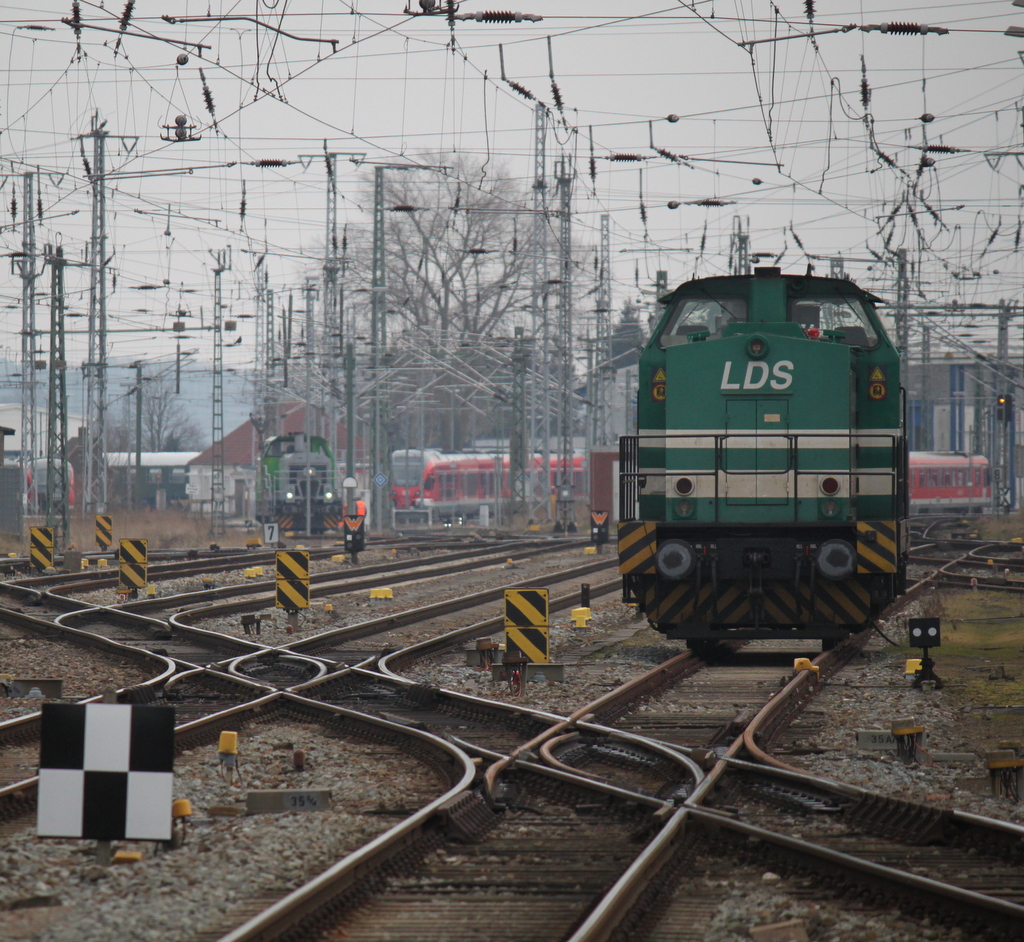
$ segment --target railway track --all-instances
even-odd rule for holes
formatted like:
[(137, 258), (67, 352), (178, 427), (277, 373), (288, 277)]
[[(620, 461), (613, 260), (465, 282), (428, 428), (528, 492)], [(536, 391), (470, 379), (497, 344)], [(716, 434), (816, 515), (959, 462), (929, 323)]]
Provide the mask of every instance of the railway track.
[[(455, 912), (465, 938), (500, 927), (500, 938), (573, 939), (702, 938), (680, 933), (679, 925), (704, 926), (723, 894), (713, 889), (691, 893), (696, 871), (710, 887), (723, 872), (757, 874), (775, 867), (790, 892), (818, 907), (837, 896), (842, 908), (872, 913), (900, 905), (914, 921), (927, 909), (974, 937), (1013, 938), (1021, 914), (1019, 881), (1010, 887), (1022, 837), (1013, 828), (967, 817), (941, 830), (949, 862), (925, 874), (932, 847), (904, 834), (881, 833), (895, 814), (884, 799), (861, 790), (765, 768), (799, 756), (788, 745), (804, 735), (791, 732), (815, 694), (807, 673), (791, 676), (791, 658), (747, 648), (710, 667), (688, 653), (567, 716), (460, 693), (399, 676), (494, 629), (494, 623), (480, 622), (369, 660), (364, 666), (331, 671), (335, 658), (361, 652), (342, 634), (292, 640), (274, 650), (248, 652), (215, 669), (185, 671), (165, 685), (183, 710), (206, 710), (236, 692), (280, 699), (268, 687), (300, 678), (293, 702), (340, 706), (390, 727), (432, 733), (488, 770), (453, 796), (428, 822), (411, 823), (414, 814), (276, 903), (252, 896), (196, 940), (273, 938), (288, 935), (359, 938), (452, 938), (441, 913)], [(714, 697), (715, 708), (676, 718), (652, 708), (669, 688), (683, 690), (687, 684)], [(855, 656), (857, 640), (815, 659), (824, 677), (842, 669), (843, 658)], [(788, 831), (794, 803), (815, 817)], [(989, 851), (971, 850), (969, 834), (980, 834)], [(992, 878), (967, 868), (978, 855)], [(246, 660), (258, 668), (246, 681), (239, 668)], [(738, 756), (756, 757), (761, 765), (739, 762)], [(577, 604), (576, 592), (564, 596), (564, 605)], [(741, 819), (757, 815), (761, 828)], [(902, 806), (904, 819), (919, 812)]]

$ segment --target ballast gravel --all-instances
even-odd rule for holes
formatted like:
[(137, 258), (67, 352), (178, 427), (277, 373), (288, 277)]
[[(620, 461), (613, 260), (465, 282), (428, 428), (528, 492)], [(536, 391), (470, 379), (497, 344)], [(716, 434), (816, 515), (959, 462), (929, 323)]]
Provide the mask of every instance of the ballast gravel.
[[(152, 842), (118, 844), (119, 849), (142, 851), (144, 859), (139, 863), (101, 867), (94, 861), (94, 842), (35, 839), (32, 829), (24, 829), (0, 847), (0, 911), (0, 937), (6, 940), (31, 939), (35, 942), (122, 942), (127, 939), (151, 942), (177, 942), (222, 922), (237, 904), (253, 897), (279, 895), (293, 889), (442, 793), (445, 786), (420, 764), (395, 749), (332, 738), (311, 724), (276, 722), (239, 731), (239, 769), (243, 784), (229, 784), (224, 778), (215, 745), (187, 752), (176, 760), (174, 797), (189, 799), (194, 812), (183, 847), (165, 852)], [(333, 795), (331, 811), (284, 814), (224, 814), (216, 809), (244, 810), (247, 790), (274, 788), (329, 789)], [(20, 936), (19, 915), (32, 911), (50, 925)], [(298, 747), (306, 752), (305, 771), (295, 771), (291, 756)], [(53, 897), (54, 906), (8, 909), (34, 900), (44, 902)]]

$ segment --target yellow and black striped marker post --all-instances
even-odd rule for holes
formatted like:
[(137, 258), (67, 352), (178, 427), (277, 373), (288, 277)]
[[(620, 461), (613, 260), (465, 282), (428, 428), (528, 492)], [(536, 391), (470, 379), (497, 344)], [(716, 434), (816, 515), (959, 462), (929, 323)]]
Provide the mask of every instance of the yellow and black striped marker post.
[(96, 515), (95, 520), (95, 541), (100, 551), (105, 551), (109, 550), (112, 544), (112, 540), (113, 520), (112, 515)]
[(148, 541), (144, 539), (120, 539), (118, 553), (118, 563), (119, 567), (118, 584), (119, 590), (126, 590), (135, 591), (144, 587), (148, 581)]
[(35, 568), (41, 571), (54, 566), (54, 527), (30, 527), (30, 561)]
[(310, 592), (309, 579), (309, 551), (289, 550), (279, 550), (276, 554), (276, 607), (281, 608), (288, 612), (294, 612), (309, 607)]
[(506, 652), (518, 650), (533, 663), (549, 663), (549, 602), (547, 589), (531, 588), (505, 589), (504, 596), (505, 608)]

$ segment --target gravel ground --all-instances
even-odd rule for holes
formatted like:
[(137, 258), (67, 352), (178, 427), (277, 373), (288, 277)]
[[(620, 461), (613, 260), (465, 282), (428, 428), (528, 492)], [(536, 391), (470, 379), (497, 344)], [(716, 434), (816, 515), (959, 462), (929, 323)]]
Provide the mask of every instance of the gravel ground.
[[(53, 639), (19, 638), (0, 638), (0, 674), (8, 674), (14, 677), (63, 678), (63, 701), (74, 701), (100, 694), (107, 686), (116, 689), (141, 683), (153, 676), (136, 665), (116, 661), (90, 649)], [(16, 698), (0, 698), (0, 721), (38, 711), (39, 701)]]
[[(143, 851), (143, 862), (106, 868), (95, 865), (92, 842), (36, 839), (28, 828), (0, 847), (0, 910), (35, 897), (57, 897), (57, 905), (0, 911), (0, 936), (6, 940), (31, 939), (35, 942), (122, 942), (127, 939), (177, 942), (218, 921), (236, 905), (253, 896), (282, 893), (297, 886), (437, 796), (444, 786), (413, 760), (395, 750), (327, 737), (314, 726), (298, 723), (277, 723), (239, 731), (239, 766), (245, 786), (229, 785), (222, 778), (215, 746), (187, 752), (176, 761), (174, 797), (190, 799), (194, 815), (186, 843), (178, 850), (160, 853), (152, 842), (119, 845), (119, 849)], [(245, 816), (210, 815), (210, 807), (244, 808), (245, 791), (281, 787), (331, 789), (332, 809), (328, 812)], [(294, 747), (306, 750), (307, 764), (304, 772), (295, 772), (290, 763)]]
[[(255, 782), (330, 786), (347, 800), (329, 817), (317, 815), (205, 818), (202, 812), (211, 804), (231, 802), (232, 794), (219, 778), (213, 750), (181, 759), (175, 795), (192, 799), (198, 820), (185, 849), (156, 856), (148, 844), (142, 865), (97, 869), (82, 842), (33, 841), (30, 832), (0, 847), (0, 903), (57, 893), (63, 906), (0, 912), (0, 937), (38, 942), (103, 942), (131, 938), (174, 941), (229, 910), (236, 900), (259, 891), (293, 885), (396, 820), (372, 811), (405, 809), (411, 799), (392, 784), (408, 778), (399, 756), (385, 757), (333, 740), (314, 741), (306, 727), (290, 733), (276, 727), (255, 731), (245, 749)], [(813, 772), (890, 795), (960, 809), (1024, 824), (1024, 813), (1018, 805), (988, 795), (988, 779), (982, 762), (903, 765), (888, 753), (857, 753), (855, 729), (887, 729), (895, 717), (913, 717), (927, 729), (929, 752), (980, 752), (964, 731), (963, 715), (944, 691), (913, 691), (902, 673), (904, 654), (879, 641), (824, 687), (813, 707), (824, 715), (805, 746), (813, 753), (788, 760)], [(563, 620), (551, 628), (552, 660), (572, 661), (584, 647), (586, 655), (569, 673), (570, 683), (530, 683), (519, 700), (476, 668), (463, 666), (461, 654), (418, 664), (409, 675), (420, 681), (564, 715), (682, 648), (649, 631), (618, 601), (596, 600), (590, 628), (584, 633)], [(709, 894), (721, 900), (705, 938), (714, 942), (748, 940), (752, 926), (799, 918), (814, 942), (908, 942), (920, 939), (963, 940), (961, 932), (902, 918), (898, 913), (869, 914), (843, 903), (809, 902), (799, 882), (741, 867), (722, 879), (708, 878)], [(424, 582), (401, 592), (401, 599), (379, 603), (349, 595), (336, 596), (334, 616), (315, 610), (309, 614), (309, 629), (339, 625), (411, 607), (437, 590)], [(282, 741), (301, 742), (312, 757), (308, 780), (282, 771), (288, 752), (274, 746)], [(216, 619), (202, 626), (238, 634), (237, 624), (215, 625)], [(486, 577), (498, 584), (509, 580), (500, 567)], [(902, 640), (898, 624), (882, 627), (896, 641)], [(461, 577), (451, 594), (473, 591)]]
[[(262, 575), (246, 578), (244, 570), (253, 566), (242, 566), (235, 570), (217, 571), (208, 574), (214, 588), (250, 582), (264, 582), (274, 579), (274, 564), (265, 562), (253, 565), (262, 567)], [(157, 577), (153, 584), (159, 597), (191, 592), (198, 592), (211, 587), (203, 583), (202, 574), (176, 578)], [(55, 593), (69, 596), (87, 604), (112, 605), (118, 603), (118, 591), (116, 587), (98, 589), (79, 594), (71, 587), (54, 589)], [(347, 555), (341, 562), (332, 562), (330, 558), (310, 561), (310, 572), (316, 574), (325, 572), (351, 570), (356, 573), (359, 567), (352, 568)], [(382, 564), (395, 558), (389, 550), (376, 550), (360, 554), (360, 565), (373, 565)], [(105, 569), (94, 569), (94, 574), (116, 576), (116, 566)], [(343, 554), (342, 548), (338, 547), (338, 554)], [(344, 578), (347, 573), (339, 577)]]
[[(557, 664), (565, 657), (571, 661), (566, 667), (566, 682), (531, 680), (520, 697), (513, 697), (506, 683), (492, 681), (490, 672), (463, 664), (465, 654), (461, 652), (418, 662), (406, 670), (405, 675), (421, 683), (429, 683), (450, 690), (566, 715), (639, 674), (645, 672), (682, 650), (680, 643), (667, 641), (634, 618), (633, 611), (618, 601), (598, 600), (591, 604), (593, 617), (587, 630), (577, 629), (568, 618), (568, 613), (556, 613), (548, 635), (551, 661)], [(661, 644), (624, 648), (606, 663), (600, 660), (587, 660), (576, 663), (581, 648), (588, 652), (597, 651), (632, 637), (637, 630), (658, 640)]]
[[(933, 924), (929, 918), (920, 921), (904, 918), (897, 909), (880, 915), (861, 910), (845, 901), (818, 903), (785, 892), (786, 881), (774, 873), (740, 868), (733, 878), (719, 881), (716, 889), (725, 895), (704, 937), (705, 942), (749, 942), (752, 928), (796, 921), (802, 924), (807, 939), (817, 942), (918, 942), (922, 939), (958, 941), (966, 938), (960, 929), (948, 929)], [(799, 938), (795, 935), (778, 935), (773, 938), (787, 940)]]
[[(843, 673), (824, 687), (814, 706), (824, 714), (824, 726), (806, 746), (824, 751), (788, 760), (807, 771), (885, 794), (942, 807), (954, 808), (1024, 825), (1024, 807), (1007, 799), (991, 797), (984, 753), (978, 742), (965, 736), (963, 707), (952, 704), (945, 691), (914, 690), (904, 675), (905, 653), (875, 643), (864, 658), (854, 660)], [(894, 718), (912, 718), (926, 729), (928, 753), (973, 753), (977, 758), (970, 762), (933, 762), (926, 759), (914, 765), (904, 765), (891, 753), (870, 752), (860, 753), (855, 750), (855, 729), (889, 729)], [(906, 630), (898, 625), (890, 625), (883, 628), (894, 641), (905, 641)]]
[[(426, 604), (503, 586), (521, 584), (537, 577), (585, 563), (587, 558), (578, 550), (518, 562), (511, 566), (504, 563), (454, 575), (430, 576), (429, 572), (420, 573), (415, 582), (393, 584), (393, 599), (371, 599), (369, 590), (364, 589), (327, 596), (318, 594), (298, 617), (286, 617), (283, 611), (270, 605), (260, 612), (263, 624), (258, 640), (266, 644), (283, 644), (296, 639), (287, 635), (284, 627), (290, 623), (297, 626), (298, 637), (352, 625)], [(380, 647), (404, 644), (435, 635), (443, 629), (437, 619), (420, 628), (403, 630), (400, 638), (396, 633), (382, 634), (376, 644)], [(246, 637), (238, 615), (197, 619), (196, 627), (240, 638)], [(501, 613), (501, 602), (493, 602), (483, 608), (446, 616), (442, 623), (454, 629)], [(596, 572), (591, 578), (594, 582), (611, 576)], [(374, 639), (367, 639), (361, 646), (374, 647)], [(334, 609), (331, 613), (324, 610), (325, 603), (330, 603)], [(614, 560), (608, 560), (609, 567), (615, 567)]]

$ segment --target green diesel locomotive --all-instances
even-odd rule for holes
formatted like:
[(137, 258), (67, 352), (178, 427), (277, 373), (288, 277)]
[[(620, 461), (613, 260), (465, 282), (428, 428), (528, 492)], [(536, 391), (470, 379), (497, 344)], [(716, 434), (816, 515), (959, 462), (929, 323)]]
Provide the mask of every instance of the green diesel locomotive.
[(874, 308), (880, 300), (844, 279), (782, 275), (778, 268), (756, 268), (754, 275), (705, 278), (684, 283), (662, 300), (665, 311), (639, 361), (638, 434), (621, 438), (618, 552), (625, 601), (636, 603), (656, 629), (697, 649), (717, 640), (762, 638), (821, 639), (826, 648), (867, 625), (905, 589), (908, 497), (907, 458), (899, 357)]

